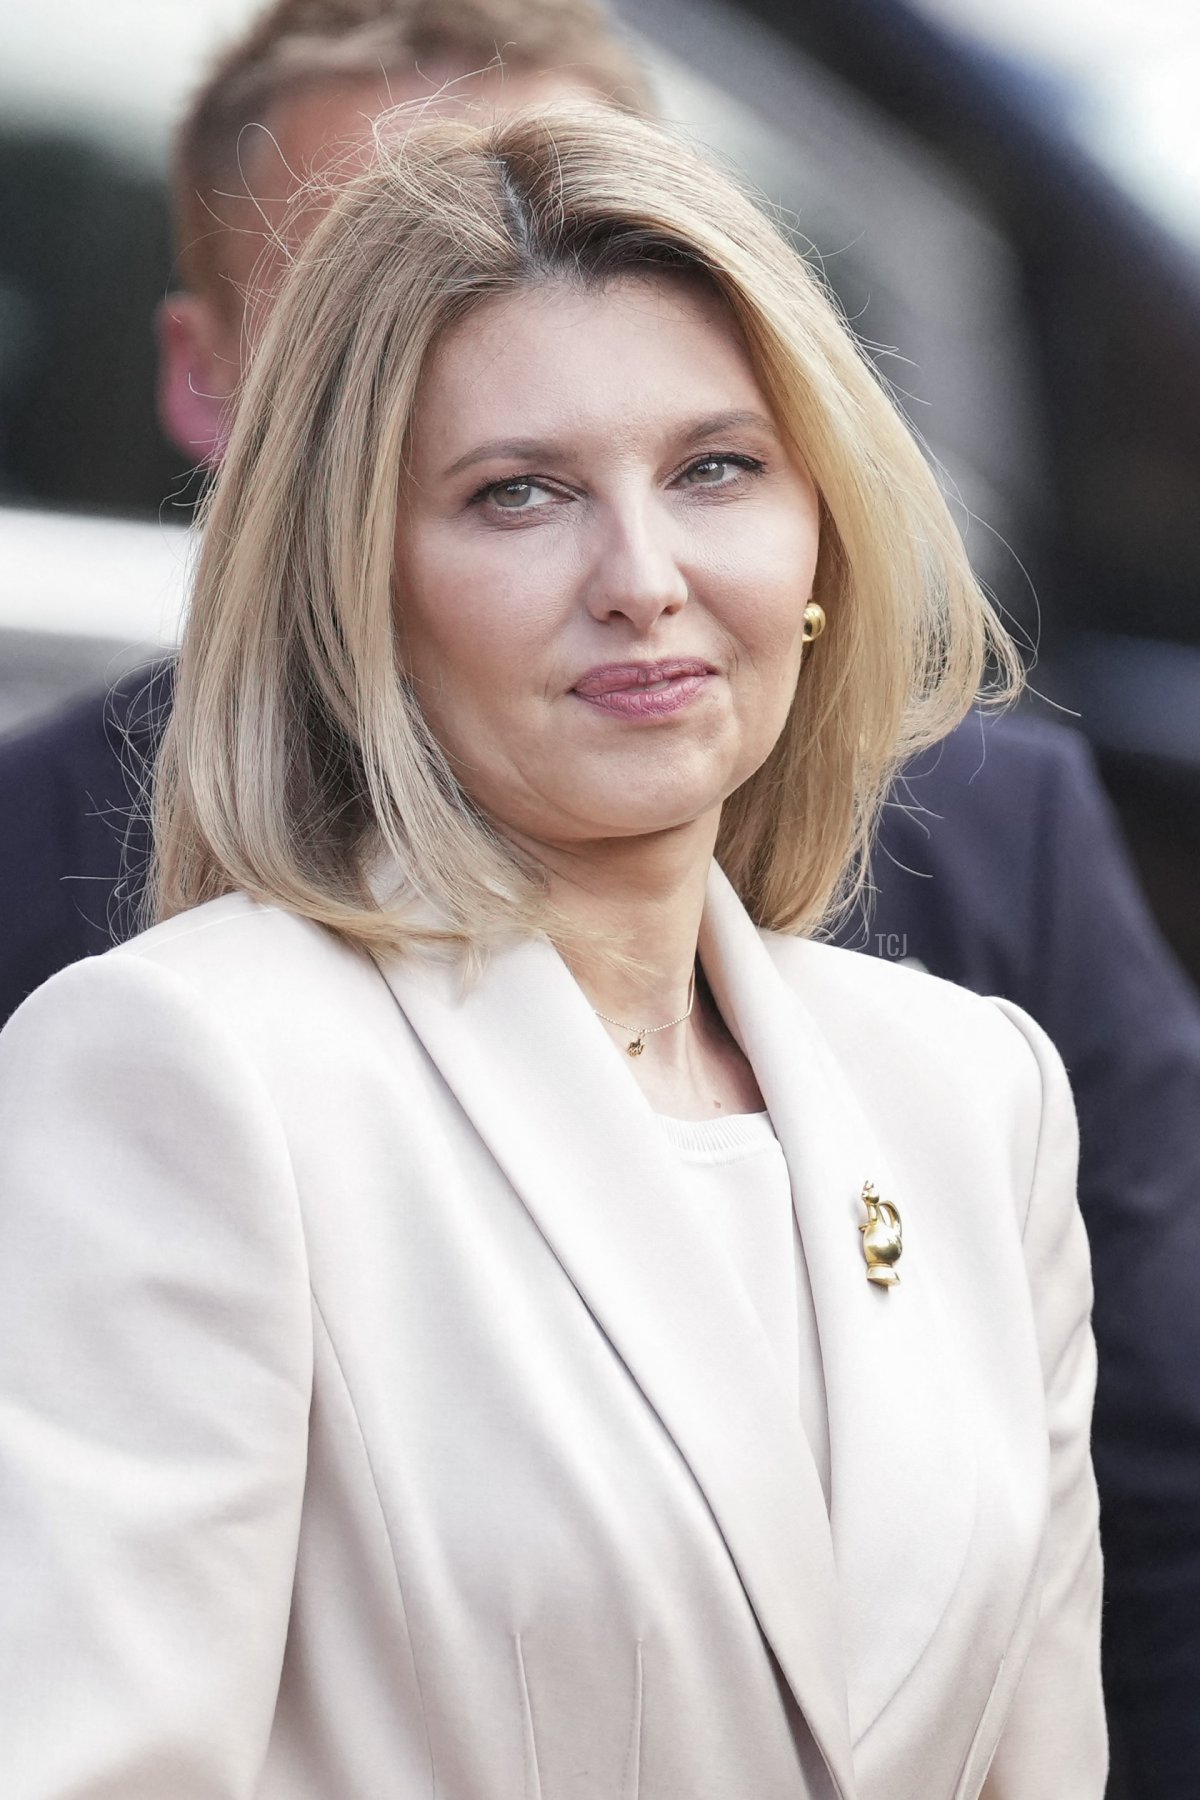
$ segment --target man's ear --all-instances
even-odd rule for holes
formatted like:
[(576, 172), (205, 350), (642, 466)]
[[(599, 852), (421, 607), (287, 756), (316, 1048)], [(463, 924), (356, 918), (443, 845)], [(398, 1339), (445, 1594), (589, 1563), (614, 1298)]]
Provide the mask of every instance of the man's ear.
[(214, 469), (222, 460), (229, 432), (231, 399), (238, 377), (238, 327), (220, 317), (209, 299), (178, 291), (167, 296), (156, 310), (155, 326), (159, 355), (157, 398), (159, 420), (165, 435), (181, 450), (191, 463)]

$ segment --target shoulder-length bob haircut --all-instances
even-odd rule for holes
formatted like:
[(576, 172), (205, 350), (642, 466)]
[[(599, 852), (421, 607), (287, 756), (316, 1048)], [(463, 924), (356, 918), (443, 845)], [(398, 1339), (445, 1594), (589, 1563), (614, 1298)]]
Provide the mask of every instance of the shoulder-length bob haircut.
[(256, 351), (210, 506), (172, 717), (155, 782), (155, 911), (165, 917), (235, 889), (312, 919), (376, 955), (436, 938), (477, 951), (530, 930), (564, 940), (539, 868), (518, 854), (473, 803), (427, 727), (399, 659), (394, 548), (398, 500), (420, 376), (438, 336), (491, 297), (553, 281), (591, 287), (634, 273), (683, 270), (710, 284), (733, 314), (783, 437), (813, 477), (823, 506), (816, 594), (829, 619), (826, 633), (805, 660), (788, 720), (766, 763), (725, 802), (716, 855), (755, 921), (772, 929), (813, 931), (858, 885), (878, 808), (899, 765), (962, 718), (989, 672), (992, 690), (1015, 690), (1020, 664), (972, 575), (960, 537), (920, 450), (820, 284), (778, 228), (729, 179), (673, 133), (598, 105), (534, 111), (491, 122), (384, 120), (372, 165), (349, 180), (294, 259)]

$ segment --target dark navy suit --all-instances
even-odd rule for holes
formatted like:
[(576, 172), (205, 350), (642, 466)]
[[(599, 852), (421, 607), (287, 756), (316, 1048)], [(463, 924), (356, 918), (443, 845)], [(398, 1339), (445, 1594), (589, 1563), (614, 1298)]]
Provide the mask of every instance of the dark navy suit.
[[(873, 867), (877, 895), (869, 918), (845, 926), (840, 940), (879, 955), (916, 959), (935, 974), (1018, 1002), (1046, 1028), (1069, 1066), (1082, 1123), (1081, 1197), (1093, 1247), (1100, 1371), (1095, 1440), (1107, 1563), (1106, 1670), (1114, 1755), (1113, 1791), (1124, 1800), (1196, 1800), (1200, 1778), (1200, 1005), (1149, 919), (1083, 740), (1063, 729), (1017, 719), (986, 724), (974, 717), (908, 773), (885, 812)], [(103, 708), (92, 698), (54, 722), (0, 745), (0, 1020), (54, 970), (134, 929), (148, 845), (135, 802), (169, 700), (170, 671), (126, 681)]]

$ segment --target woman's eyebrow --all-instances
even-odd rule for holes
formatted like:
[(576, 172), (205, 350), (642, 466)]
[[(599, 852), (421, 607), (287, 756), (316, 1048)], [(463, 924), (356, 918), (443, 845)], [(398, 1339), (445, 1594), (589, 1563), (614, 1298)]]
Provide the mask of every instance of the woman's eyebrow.
[(690, 445), (730, 430), (749, 427), (767, 431), (773, 436), (777, 435), (775, 423), (770, 416), (760, 411), (743, 409), (727, 411), (706, 416), (680, 429), (679, 441)]
[[(441, 471), (441, 479), (451, 479), (476, 464), (500, 458), (531, 462), (563, 462), (571, 459), (572, 453), (566, 446), (544, 439), (492, 439), (473, 448)], [(757, 428), (776, 435), (776, 427), (770, 416), (760, 411), (740, 409), (711, 414), (675, 427), (671, 434), (672, 441), (689, 446), (732, 429)]]
[(520, 439), (500, 439), (486, 442), (470, 450), (442, 471), (442, 479), (448, 479), (479, 463), (499, 458), (507, 458), (524, 461), (560, 461), (569, 455), (563, 446), (544, 440)]

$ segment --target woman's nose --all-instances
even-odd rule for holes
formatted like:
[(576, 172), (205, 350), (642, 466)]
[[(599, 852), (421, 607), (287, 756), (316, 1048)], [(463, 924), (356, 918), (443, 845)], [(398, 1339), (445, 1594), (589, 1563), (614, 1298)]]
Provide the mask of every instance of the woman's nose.
[(592, 616), (603, 621), (624, 618), (640, 632), (648, 630), (661, 616), (679, 611), (689, 600), (688, 582), (680, 565), (676, 537), (669, 520), (657, 518), (652, 510), (632, 509), (627, 513), (607, 519), (597, 538), (594, 560), (587, 580), (586, 603)]

